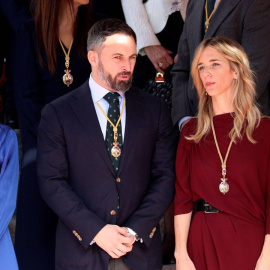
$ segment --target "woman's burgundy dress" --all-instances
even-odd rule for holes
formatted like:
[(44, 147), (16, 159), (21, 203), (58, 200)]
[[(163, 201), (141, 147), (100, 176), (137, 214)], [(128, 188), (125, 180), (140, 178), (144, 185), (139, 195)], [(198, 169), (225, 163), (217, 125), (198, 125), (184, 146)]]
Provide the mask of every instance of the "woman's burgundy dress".
[[(174, 202), (176, 215), (187, 213), (193, 210), (193, 203), (199, 199), (203, 199), (222, 211), (218, 213), (205, 213), (201, 211), (196, 213), (192, 219), (188, 240), (188, 252), (197, 270), (254, 270), (263, 246), (265, 234), (270, 234), (270, 128), (270, 122), (269, 118), (263, 118), (259, 126), (254, 130), (253, 137), (257, 143), (253, 145), (244, 135), (242, 140), (237, 140), (237, 144), (232, 145), (227, 161), (227, 177), (230, 188), (228, 193), (224, 195), (219, 191), (220, 178), (222, 177), (221, 170), (221, 162), (215, 145), (212, 131), (197, 144), (193, 141), (188, 141), (185, 137), (195, 133), (196, 127), (196, 119), (192, 118), (183, 128), (178, 148), (176, 163), (176, 193)], [(215, 116), (213, 120), (219, 146), (224, 159), (230, 142), (228, 134), (233, 126), (233, 116), (229, 114)]]

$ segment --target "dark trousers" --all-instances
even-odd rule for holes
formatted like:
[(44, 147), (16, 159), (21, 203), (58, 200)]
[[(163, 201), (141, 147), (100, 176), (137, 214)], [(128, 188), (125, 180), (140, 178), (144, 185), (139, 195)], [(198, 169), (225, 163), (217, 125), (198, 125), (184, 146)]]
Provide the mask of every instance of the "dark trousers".
[(122, 258), (117, 258), (119, 259), (110, 259), (109, 262), (108, 270), (131, 270), (131, 268), (129, 268)]

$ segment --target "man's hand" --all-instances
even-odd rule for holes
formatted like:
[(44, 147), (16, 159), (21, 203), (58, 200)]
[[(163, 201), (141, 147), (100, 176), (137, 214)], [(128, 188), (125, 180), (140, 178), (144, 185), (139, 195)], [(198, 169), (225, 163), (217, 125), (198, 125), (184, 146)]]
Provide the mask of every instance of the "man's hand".
[(133, 244), (135, 240), (135, 238), (134, 237), (129, 235), (126, 228), (123, 228), (116, 225), (112, 225), (108, 224), (108, 225), (104, 226), (98, 233), (93, 240), (94, 240), (97, 245), (105, 251), (113, 258), (119, 258), (132, 250)]

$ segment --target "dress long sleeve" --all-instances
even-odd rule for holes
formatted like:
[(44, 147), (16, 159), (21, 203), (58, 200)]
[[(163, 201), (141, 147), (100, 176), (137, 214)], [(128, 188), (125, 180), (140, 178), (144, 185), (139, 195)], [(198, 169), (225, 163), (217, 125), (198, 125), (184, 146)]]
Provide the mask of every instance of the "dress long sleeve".
[[(178, 146), (176, 158), (176, 166), (175, 164), (176, 172), (176, 177), (175, 188), (176, 192), (174, 200), (174, 211), (175, 215), (183, 214), (188, 213), (193, 210), (193, 205), (191, 188), (190, 183), (190, 149), (191, 143), (185, 137), (189, 135), (190, 131), (190, 123), (187, 123), (183, 128), (181, 134)], [(194, 122), (194, 118), (189, 121)]]
[(17, 138), (15, 132), (7, 127), (0, 125), (0, 163), (1, 168), (0, 177), (0, 242), (8, 227), (8, 225), (11, 219), (15, 209), (16, 203), (17, 190), (18, 182), (18, 153)]
[(144, 55), (144, 53), (139, 51), (144, 47), (156, 45), (160, 45), (160, 43), (153, 30), (148, 18), (144, 5), (141, 0), (135, 0), (131, 1), (127, 0), (121, 0), (122, 5), (126, 21), (132, 28), (135, 32), (137, 37), (137, 51)]
[(266, 229), (265, 234), (270, 234), (270, 149), (267, 150), (269, 150), (268, 159), (268, 167), (267, 165), (268, 171), (266, 185), (266, 193), (265, 197), (266, 205), (265, 215)]

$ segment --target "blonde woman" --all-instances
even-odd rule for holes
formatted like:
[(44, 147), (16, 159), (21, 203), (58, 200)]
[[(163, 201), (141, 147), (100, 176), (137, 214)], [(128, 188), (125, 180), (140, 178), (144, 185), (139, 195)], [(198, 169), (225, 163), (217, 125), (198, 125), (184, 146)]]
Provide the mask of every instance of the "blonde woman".
[[(221, 37), (215, 37), (203, 41), (197, 48), (192, 65), (192, 75), (199, 97), (199, 109), (198, 116), (188, 121), (183, 127), (178, 149), (176, 164), (176, 193), (174, 202), (175, 208), (175, 227), (176, 243), (175, 254), (177, 265), (177, 270), (270, 270), (270, 143), (269, 139), (270, 129), (270, 119), (262, 117), (254, 102), (255, 94), (253, 75), (249, 67), (248, 59), (242, 47), (234, 41)], [(193, 205), (197, 200), (198, 210), (191, 221)]]

